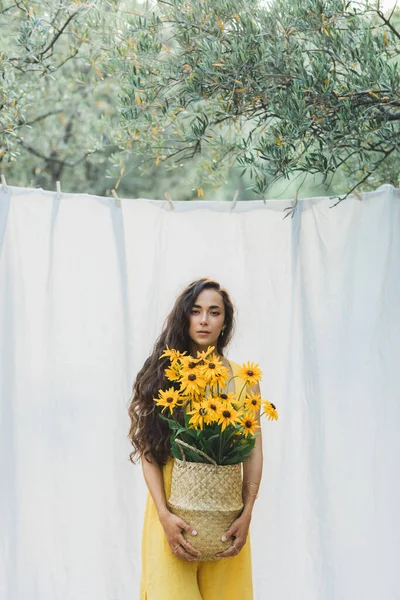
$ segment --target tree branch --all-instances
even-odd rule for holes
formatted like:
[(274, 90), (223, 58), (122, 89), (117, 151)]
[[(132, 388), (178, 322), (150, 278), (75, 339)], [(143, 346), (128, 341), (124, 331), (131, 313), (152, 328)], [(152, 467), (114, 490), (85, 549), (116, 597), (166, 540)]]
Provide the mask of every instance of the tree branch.
[(54, 45), (57, 40), (64, 31), (68, 25), (74, 18), (78, 13), (79, 12), (78, 10), (76, 11), (70, 15), (62, 27), (53, 38), (46, 48), (38, 55), (42, 57), (54, 46)]
[[(329, 208), (333, 208), (343, 201), (359, 186), (367, 180), (372, 173), (376, 171), (378, 167), (396, 148), (396, 146), (393, 146), (390, 150), (386, 152), (384, 156), (377, 162), (372, 170), (367, 172), (366, 174), (361, 181), (360, 181), (347, 192), (341, 199), (340, 195), (338, 198), (338, 202), (337, 202)], [(335, 200), (335, 197), (330, 198)]]
[(22, 122), (21, 121), (17, 127), (17, 128), (25, 126), (29, 126), (50, 116), (57, 114), (63, 113), (65, 110), (63, 107), (63, 109), (59, 109), (47, 112), (47, 113), (40, 115), (36, 117), (30, 121)]
[(400, 40), (400, 32), (397, 31), (390, 22), (390, 18), (389, 16), (389, 20), (385, 18), (384, 14), (379, 10), (377, 12), (378, 15), (383, 21), (390, 29), (396, 37)]
[(14, 4), (12, 5), (11, 5), (7, 7), (1, 11), (0, 10), (0, 14), (4, 14), (10, 10), (14, 9), (12, 8), (17, 8), (17, 6), (18, 5)]
[(54, 163), (59, 164), (63, 166), (69, 167), (73, 167), (85, 160), (86, 157), (96, 152), (95, 150), (86, 152), (84, 155), (75, 161), (71, 162), (44, 155), (31, 146), (27, 144), (25, 144), (21, 137), (16, 139), (21, 145), (25, 149), (32, 154), (44, 160), (49, 163)]

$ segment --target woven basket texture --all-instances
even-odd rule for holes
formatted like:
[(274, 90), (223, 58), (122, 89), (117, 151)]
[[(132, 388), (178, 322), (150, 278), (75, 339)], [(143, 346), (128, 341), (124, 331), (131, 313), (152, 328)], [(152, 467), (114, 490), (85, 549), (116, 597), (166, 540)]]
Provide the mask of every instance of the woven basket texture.
[(179, 516), (197, 530), (198, 534), (194, 537), (183, 531), (183, 535), (202, 553), (198, 560), (203, 561), (216, 560), (215, 554), (224, 550), (232, 545), (232, 541), (222, 542), (221, 537), (243, 510), (242, 493), (242, 477), (241, 464), (217, 466), (205, 463), (196, 463), (180, 460), (175, 457), (172, 473), (171, 492), (168, 502), (171, 511)]

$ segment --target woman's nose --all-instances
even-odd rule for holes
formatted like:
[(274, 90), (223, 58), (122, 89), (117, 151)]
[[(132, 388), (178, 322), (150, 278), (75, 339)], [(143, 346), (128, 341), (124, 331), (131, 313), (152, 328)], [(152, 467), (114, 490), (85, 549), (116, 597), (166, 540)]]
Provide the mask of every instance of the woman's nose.
[(201, 317), (201, 323), (203, 324), (207, 323), (207, 313), (203, 313)]

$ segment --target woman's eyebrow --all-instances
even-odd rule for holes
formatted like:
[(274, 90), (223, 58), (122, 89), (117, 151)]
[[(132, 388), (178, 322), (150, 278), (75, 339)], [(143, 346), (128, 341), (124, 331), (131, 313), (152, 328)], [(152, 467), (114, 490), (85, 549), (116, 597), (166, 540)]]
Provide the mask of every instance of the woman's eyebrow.
[[(218, 305), (212, 305), (208, 308), (212, 309), (216, 308), (220, 309), (221, 307)], [(202, 306), (197, 304), (194, 304), (193, 307), (200, 308), (202, 308)]]

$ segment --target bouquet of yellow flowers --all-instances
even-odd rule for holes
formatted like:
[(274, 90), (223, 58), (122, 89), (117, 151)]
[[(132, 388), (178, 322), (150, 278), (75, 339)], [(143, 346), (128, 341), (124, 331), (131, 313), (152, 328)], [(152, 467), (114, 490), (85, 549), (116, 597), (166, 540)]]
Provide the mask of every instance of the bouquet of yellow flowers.
[[(160, 358), (168, 357), (171, 363), (164, 371), (172, 386), (166, 390), (159, 390), (155, 403), (161, 409), (159, 416), (167, 421), (171, 432), (171, 449), (174, 460), (168, 506), (173, 513), (179, 516), (197, 530), (196, 548), (201, 551), (200, 561), (215, 560), (217, 552), (224, 551), (231, 541), (222, 542), (221, 534), (227, 530), (243, 509), (241, 464), (248, 458), (254, 446), (259, 425), (258, 414), (262, 407), (269, 420), (278, 419), (276, 407), (267, 400), (262, 400), (260, 394), (250, 391), (244, 392), (246, 386), (252, 386), (261, 380), (262, 372), (256, 363), (243, 364), (233, 377), (216, 354), (212, 345), (204, 352), (197, 352), (197, 358), (167, 347)], [(229, 391), (229, 382), (237, 376), (244, 382), (239, 394)]]
[[(171, 451), (174, 458), (180, 458), (182, 453), (177, 444), (177, 440), (183, 440), (186, 455), (191, 462), (205, 462), (204, 453), (219, 465), (230, 465), (245, 462), (254, 446), (257, 431), (260, 427), (257, 416), (258, 410), (264, 409), (260, 416), (265, 414), (269, 420), (278, 420), (278, 414), (274, 404), (261, 398), (260, 394), (249, 391), (243, 395), (246, 385), (251, 386), (261, 381), (262, 373), (258, 365), (250, 362), (242, 364), (237, 374), (232, 377), (218, 356), (213, 351), (215, 347), (209, 346), (205, 352), (197, 352), (197, 358), (167, 347), (160, 358), (166, 357), (170, 358), (170, 366), (165, 369), (166, 378), (175, 384), (166, 390), (159, 390), (158, 397), (153, 399), (158, 407), (162, 407), (160, 417), (167, 421), (171, 431)], [(237, 376), (245, 382), (238, 396), (235, 392), (223, 391), (229, 388), (229, 382)], [(189, 449), (188, 445), (193, 446), (196, 450)]]

